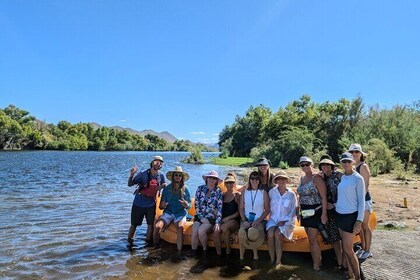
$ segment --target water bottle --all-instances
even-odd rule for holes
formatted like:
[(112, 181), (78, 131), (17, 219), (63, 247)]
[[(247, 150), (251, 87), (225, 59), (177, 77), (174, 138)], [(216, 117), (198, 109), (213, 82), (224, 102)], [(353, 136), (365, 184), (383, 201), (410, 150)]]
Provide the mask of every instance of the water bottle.
[(327, 231), (325, 227), (322, 223), (319, 223), (318, 225), (318, 229), (324, 241), (327, 242), (329, 240), (329, 236)]

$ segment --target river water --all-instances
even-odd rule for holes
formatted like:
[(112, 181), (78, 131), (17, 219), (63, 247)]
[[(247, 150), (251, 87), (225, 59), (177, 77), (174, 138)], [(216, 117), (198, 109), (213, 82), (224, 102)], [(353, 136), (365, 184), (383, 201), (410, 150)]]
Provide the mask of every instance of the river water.
[[(177, 152), (74, 152), (50, 151), (28, 151), (26, 152), (0, 152), (0, 279), (211, 279), (229, 278), (238, 279), (344, 279), (341, 275), (328, 267), (320, 274), (313, 274), (311, 268), (311, 259), (309, 254), (288, 253), (284, 255), (283, 261), (286, 265), (279, 271), (274, 271), (268, 263), (269, 259), (266, 252), (262, 252), (258, 263), (250, 263), (251, 271), (242, 271), (238, 265), (234, 255), (231, 260), (213, 258), (205, 262), (191, 258), (179, 263), (172, 262), (171, 257), (176, 251), (175, 245), (166, 244), (160, 249), (150, 249), (145, 247), (142, 237), (145, 233), (145, 226), (139, 227), (136, 234), (136, 247), (129, 249), (126, 241), (130, 220), (130, 211), (133, 198), (133, 188), (126, 187), (130, 168), (136, 163), (141, 169), (147, 168), (154, 155), (162, 155), (165, 161), (162, 171), (165, 173), (180, 164), (190, 175), (190, 179), (187, 183), (193, 193), (203, 181), (201, 176), (212, 169), (217, 170), (223, 178), (229, 170), (241, 171), (236, 168), (232, 168), (207, 164), (201, 165), (185, 164), (179, 161), (189, 153)], [(203, 153), (206, 159), (216, 154)], [(252, 255), (246, 255), (250, 260)]]

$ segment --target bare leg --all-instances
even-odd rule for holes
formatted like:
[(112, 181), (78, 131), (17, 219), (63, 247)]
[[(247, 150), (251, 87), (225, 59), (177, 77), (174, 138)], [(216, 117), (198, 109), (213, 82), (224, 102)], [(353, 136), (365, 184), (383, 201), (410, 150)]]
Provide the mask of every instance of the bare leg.
[(222, 224), (221, 226), (222, 234), (223, 241), (226, 247), (226, 254), (230, 254), (231, 252), (231, 248), (230, 239), (231, 233), (237, 231), (239, 227), (239, 225), (238, 221), (234, 220), (231, 220), (227, 222)]
[(343, 254), (342, 250), (341, 241), (339, 240), (335, 242), (334, 243), (333, 245), (335, 253), (337, 260), (338, 267), (343, 265), (342, 252)]
[(158, 220), (155, 225), (153, 233), (153, 240), (154, 244), (155, 244), (159, 243), (160, 239), (160, 233), (162, 229), (162, 228), (166, 227), (166, 223), (162, 220)]
[(208, 233), (212, 232), (213, 226), (212, 224), (202, 224), (199, 229), (198, 232), (198, 236), (201, 244), (203, 248), (203, 251), (207, 251), (207, 249)]
[(355, 278), (357, 280), (361, 279), (360, 278), (360, 274), (359, 263), (357, 258), (353, 250), (353, 240), (354, 234), (343, 231), (340, 228), (340, 234), (342, 237), (342, 241), (343, 251), (345, 252), (348, 263), (349, 272), (349, 276), (352, 276), (353, 273)]
[(364, 214), (364, 219), (362, 225), (362, 229), (364, 237), (364, 243), (362, 247), (365, 251), (370, 252), (370, 250), (372, 239), (372, 231), (369, 226), (369, 222), (370, 216), (371, 215), (369, 211), (365, 211)]
[(318, 270), (320, 269), (321, 259), (321, 252), (320, 247), (318, 241), (318, 229), (312, 228), (307, 228), (307, 233), (309, 238), (310, 248), (311, 253), (313, 262), (313, 268), (314, 270)]
[(152, 241), (153, 237), (153, 233), (154, 227), (152, 223), (151, 225), (147, 225), (146, 238), (147, 241)]
[[(220, 255), (221, 255), (222, 251), (222, 245), (221, 234), (224, 232), (221, 230), (217, 231), (214, 231), (213, 234), (214, 242), (217, 254)], [(224, 225), (223, 223), (222, 226)]]
[(198, 231), (201, 225), (201, 223), (199, 222), (194, 222), (193, 227), (191, 240), (191, 244), (192, 250), (196, 250), (198, 247), (199, 242)]
[(185, 222), (184, 222), (180, 221), (182, 222), (176, 223), (177, 231), (177, 249), (179, 253), (182, 251), (183, 241), (183, 231)]
[(134, 225), (130, 225), (128, 236), (129, 239), (133, 239), (135, 234), (136, 228), (138, 226)]
[(275, 254), (276, 250), (275, 246), (274, 233), (276, 231), (277, 227), (273, 226), (268, 229), (267, 236), (267, 240), (269, 251), (270, 259), (273, 264), (275, 261)]
[(280, 265), (281, 263), (282, 254), (283, 236), (279, 229), (277, 228), (275, 231), (274, 235), (275, 239), (276, 260), (276, 265)]

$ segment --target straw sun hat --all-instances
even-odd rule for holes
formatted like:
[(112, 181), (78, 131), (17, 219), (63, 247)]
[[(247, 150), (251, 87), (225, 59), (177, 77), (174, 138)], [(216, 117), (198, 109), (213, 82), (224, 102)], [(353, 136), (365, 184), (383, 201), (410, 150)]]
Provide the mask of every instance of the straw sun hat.
[(171, 181), (173, 180), (173, 173), (182, 173), (183, 175), (184, 182), (188, 180), (189, 178), (189, 174), (183, 171), (181, 166), (176, 166), (175, 170), (169, 171), (166, 173), (166, 178)]
[(239, 241), (245, 248), (252, 249), (256, 249), (261, 246), (264, 242), (265, 238), (265, 235), (264, 230), (262, 225), (257, 226), (259, 227), (252, 227), (252, 226), (247, 229), (245, 229), (241, 227), (238, 232), (239, 240)]

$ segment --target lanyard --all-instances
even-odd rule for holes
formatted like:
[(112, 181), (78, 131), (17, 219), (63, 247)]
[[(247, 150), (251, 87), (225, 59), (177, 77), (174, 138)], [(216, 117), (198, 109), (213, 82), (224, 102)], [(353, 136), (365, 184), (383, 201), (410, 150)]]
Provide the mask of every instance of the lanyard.
[(254, 205), (255, 202), (256, 198), (256, 197), (258, 193), (258, 188), (255, 193), (255, 194), (254, 198), (253, 195), (252, 191), (254, 190), (251, 190), (251, 197), (252, 211), (254, 211), (254, 207), (253, 209)]

